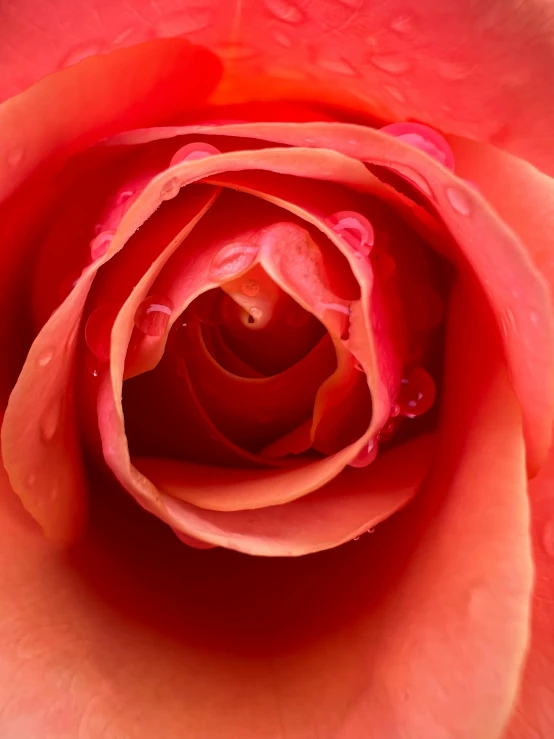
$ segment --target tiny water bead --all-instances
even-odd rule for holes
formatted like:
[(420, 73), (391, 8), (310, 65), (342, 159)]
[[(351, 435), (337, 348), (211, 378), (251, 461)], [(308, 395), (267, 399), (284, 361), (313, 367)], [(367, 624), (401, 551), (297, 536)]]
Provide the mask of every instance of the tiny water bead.
[(102, 304), (91, 313), (87, 321), (84, 332), (86, 344), (93, 355), (101, 362), (105, 363), (109, 361), (110, 355), (110, 349), (111, 331), (115, 320), (120, 309), (119, 305), (110, 302)]
[(402, 380), (398, 400), (398, 404), (400, 411), (400, 415), (410, 418), (414, 418), (419, 416), (428, 411), (432, 406), (435, 400), (436, 394), (436, 389), (434, 381), (427, 371), (421, 367), (416, 367)]
[(358, 468), (363, 468), (374, 462), (378, 454), (378, 438), (371, 438), (369, 441), (349, 464), (351, 467)]
[(175, 198), (178, 194), (180, 190), (180, 185), (178, 177), (173, 177), (165, 182), (160, 191), (160, 200), (169, 200)]
[(142, 301), (137, 310), (134, 319), (135, 326), (145, 335), (158, 337), (164, 334), (174, 309), (174, 305), (172, 300), (166, 296), (152, 295)]
[(95, 261), (105, 256), (113, 240), (115, 233), (113, 230), (103, 230), (90, 242), (90, 256), (92, 261)]
[(259, 284), (254, 280), (246, 280), (241, 286), (241, 290), (243, 294), (249, 297), (254, 297), (259, 294), (260, 290)]
[(327, 225), (338, 235), (351, 246), (357, 255), (365, 257), (369, 257), (374, 241), (374, 232), (372, 226), (366, 218), (358, 213), (350, 211), (342, 211), (334, 214), (327, 219)]
[(46, 367), (52, 360), (54, 356), (54, 349), (47, 349), (41, 353), (37, 359), (37, 364), (41, 367)]
[(202, 142), (195, 142), (184, 146), (177, 150), (177, 151), (170, 160), (170, 167), (182, 162), (202, 159), (214, 155), (221, 154), (220, 150), (210, 144)]
[(442, 135), (430, 127), (419, 123), (405, 122), (401, 122), (384, 126), (379, 130), (401, 140), (430, 155), (450, 170), (454, 171), (454, 155), (449, 145)]
[(235, 242), (226, 246), (217, 253), (212, 262), (210, 271), (213, 278), (219, 281), (227, 280), (244, 272), (252, 266), (256, 259), (259, 251), (259, 247), (252, 243), (246, 242)]
[(453, 210), (462, 215), (467, 216), (471, 214), (472, 207), (469, 196), (462, 190), (456, 187), (452, 187), (448, 186), (445, 191), (446, 196)]

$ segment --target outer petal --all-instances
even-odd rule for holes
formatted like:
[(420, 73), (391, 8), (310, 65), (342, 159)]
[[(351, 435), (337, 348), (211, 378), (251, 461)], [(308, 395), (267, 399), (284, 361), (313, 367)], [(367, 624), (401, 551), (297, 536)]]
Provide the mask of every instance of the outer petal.
[(4, 71), (1, 97), (16, 93), (42, 76), (85, 57), (155, 37), (182, 36), (218, 51), (226, 66), (225, 83), (219, 95), (222, 101), (257, 98), (288, 99), (293, 97), (339, 102), (365, 114), (376, 113), (386, 119), (418, 119), (449, 132), (500, 143), (552, 173), (554, 164), (551, 130), (554, 110), (551, 92), (554, 77), (553, 4), (539, 0), (523, 2), (460, 2), (446, 5), (438, 0), (423, 0), (416, 5), (405, 0), (377, 3), (366, 0), (322, 0), (310, 3), (299, 0), (261, 0), (185, 2), (161, 0), (152, 5), (141, 0), (118, 0), (107, 5), (99, 0), (76, 4), (65, 24), (59, 20), (69, 15), (64, 0), (38, 5), (35, 0), (19, 0), (17, 4), (3, 4), (0, 21), (4, 30), (0, 61)]

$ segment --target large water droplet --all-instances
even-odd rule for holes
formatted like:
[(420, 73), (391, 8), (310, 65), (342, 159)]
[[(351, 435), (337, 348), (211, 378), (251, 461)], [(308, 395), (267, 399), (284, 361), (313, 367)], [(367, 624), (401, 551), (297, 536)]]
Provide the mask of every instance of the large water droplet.
[(214, 155), (221, 154), (220, 150), (208, 143), (200, 142), (194, 142), (186, 145), (177, 150), (171, 159), (169, 167), (184, 161), (189, 161), (202, 159)]
[(326, 221), (332, 230), (351, 246), (351, 247), (358, 255), (368, 257), (374, 242), (374, 232), (372, 226), (366, 218), (358, 213), (350, 211), (342, 211), (334, 214), (330, 217)]
[(150, 336), (162, 336), (166, 329), (170, 318), (174, 309), (174, 305), (172, 300), (166, 296), (151, 295), (142, 301), (135, 314), (134, 322), (137, 328), (143, 333)]
[(362, 449), (353, 460), (349, 463), (351, 467), (358, 468), (362, 468), (367, 466), (372, 463), (376, 459), (378, 452), (378, 444), (376, 439), (370, 439), (369, 441)]
[(54, 356), (54, 349), (48, 348), (39, 355), (37, 359), (37, 363), (40, 367), (44, 367), (48, 365), (52, 360)]
[(40, 423), (40, 432), (44, 441), (49, 442), (52, 440), (58, 429), (61, 410), (60, 402), (56, 399), (46, 409)]
[(410, 70), (412, 66), (412, 62), (404, 57), (393, 55), (373, 55), (371, 58), (373, 65), (378, 69), (394, 75), (399, 75), (405, 73)]
[(429, 410), (433, 405), (436, 395), (436, 389), (434, 381), (427, 371), (420, 367), (416, 367), (408, 376), (402, 380), (398, 400), (398, 404), (400, 408), (400, 414), (409, 418), (414, 418), (421, 415)]
[(472, 207), (468, 195), (460, 189), (456, 187), (448, 186), (445, 191), (446, 196), (450, 204), (455, 211), (460, 214), (466, 216), (470, 215)]
[(89, 349), (97, 359), (104, 363), (108, 362), (110, 357), (110, 350), (111, 330), (120, 308), (117, 304), (109, 302), (101, 305), (92, 312), (87, 321), (85, 328), (85, 340)]
[(106, 230), (99, 233), (90, 243), (90, 252), (91, 260), (95, 261), (104, 257), (108, 250), (116, 232), (112, 230)]
[(247, 242), (235, 242), (226, 246), (217, 253), (212, 262), (210, 271), (213, 278), (219, 281), (227, 280), (244, 272), (251, 267), (256, 259), (259, 249), (255, 244)]
[(293, 24), (300, 24), (304, 19), (304, 15), (303, 13), (296, 3), (291, 0), (265, 0), (266, 7), (271, 14), (279, 20)]
[(177, 177), (173, 177), (165, 182), (160, 191), (160, 200), (169, 200), (175, 198), (178, 194), (180, 190), (180, 186), (179, 181)]
[(544, 549), (547, 555), (554, 557), (554, 521), (552, 520), (546, 522), (543, 530), (543, 534), (542, 538)]
[(407, 122), (401, 122), (384, 126), (380, 130), (401, 140), (430, 155), (450, 170), (454, 170), (454, 155), (449, 145), (442, 135), (430, 127), (423, 124)]

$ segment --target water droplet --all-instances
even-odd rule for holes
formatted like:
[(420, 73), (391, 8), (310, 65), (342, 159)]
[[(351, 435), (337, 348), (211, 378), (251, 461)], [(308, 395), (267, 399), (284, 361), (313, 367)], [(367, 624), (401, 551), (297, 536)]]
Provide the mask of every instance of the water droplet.
[(333, 59), (324, 57), (317, 60), (318, 66), (325, 70), (338, 75), (351, 77), (358, 76), (358, 73), (352, 65), (347, 61), (343, 59)]
[(360, 538), (359, 534), (358, 536), (354, 537), (353, 540), (354, 541), (358, 541)]
[(175, 198), (178, 194), (180, 190), (179, 179), (176, 177), (172, 177), (164, 183), (160, 191), (160, 196), (159, 196), (162, 201), (169, 200)]
[(380, 432), (380, 437), (381, 441), (390, 440), (390, 438), (394, 433), (396, 431), (398, 418), (390, 418), (383, 426)]
[(116, 205), (122, 205), (126, 203), (134, 194), (134, 190), (130, 189), (125, 189), (121, 192), (120, 192), (116, 199)]
[(545, 551), (549, 556), (554, 557), (554, 521), (551, 520), (546, 522), (543, 532), (542, 540)]
[(174, 305), (172, 300), (165, 296), (151, 295), (142, 301), (135, 314), (134, 323), (139, 330), (146, 335), (159, 337), (164, 334), (174, 309)]
[(452, 171), (454, 168), (454, 155), (449, 145), (442, 135), (430, 127), (423, 124), (407, 122), (400, 122), (387, 125), (379, 129), (383, 132), (393, 136), (409, 144), (431, 156)]
[(370, 58), (372, 63), (377, 69), (395, 75), (400, 75), (410, 70), (412, 66), (412, 62), (404, 57), (393, 55), (374, 55)]
[(350, 211), (342, 211), (334, 214), (325, 221), (333, 231), (349, 244), (352, 249), (358, 254), (367, 257), (369, 255), (374, 242), (374, 232), (372, 226), (366, 218), (358, 213)]
[(397, 417), (400, 413), (400, 406), (396, 403), (391, 405), (390, 414), (391, 417)]
[(351, 467), (358, 468), (362, 468), (367, 466), (373, 462), (376, 458), (378, 453), (378, 438), (370, 439), (370, 440), (362, 449), (353, 460), (349, 463)]
[(379, 249), (374, 251), (371, 255), (372, 266), (375, 276), (381, 280), (389, 279), (394, 273), (396, 269), (396, 263), (392, 256), (383, 250)]
[(440, 78), (446, 81), (457, 81), (465, 78), (471, 73), (471, 68), (465, 64), (453, 62), (439, 62), (436, 67), (436, 71)]
[(52, 360), (54, 356), (54, 353), (53, 349), (48, 349), (41, 353), (37, 359), (37, 363), (40, 367), (44, 367), (48, 365)]
[(176, 151), (172, 158), (169, 165), (170, 167), (184, 161), (199, 160), (214, 155), (221, 154), (220, 150), (210, 144), (202, 142), (196, 142), (185, 145)]
[(95, 378), (99, 377), (99, 369), (97, 360), (91, 353), (87, 353), (85, 360), (85, 365), (87, 372)]
[(381, 88), (393, 98), (399, 102), (404, 103), (406, 100), (404, 93), (398, 88), (386, 85), (383, 85)]
[(391, 23), (391, 29), (397, 33), (402, 34), (406, 34), (410, 33), (413, 29), (413, 19), (409, 16), (406, 15), (395, 18)]
[(44, 441), (48, 442), (52, 440), (58, 429), (61, 409), (60, 402), (56, 399), (49, 406), (46, 410), (40, 422), (40, 429), (41, 435)]
[(9, 167), (14, 168), (18, 166), (21, 162), (23, 158), (24, 153), (22, 148), (15, 148), (10, 150), (7, 156), (7, 162)]
[(453, 209), (458, 213), (465, 216), (470, 215), (472, 207), (468, 195), (459, 188), (448, 186), (445, 191), (446, 196)]
[(293, 24), (300, 24), (304, 19), (304, 14), (296, 4), (290, 0), (265, 0), (266, 7), (273, 16), (279, 20)]
[(273, 36), (276, 42), (285, 47), (289, 48), (293, 45), (293, 41), (284, 33), (279, 29), (274, 32)]
[(90, 314), (85, 327), (85, 340), (89, 349), (98, 360), (105, 363), (109, 361), (110, 357), (110, 351), (111, 331), (120, 307), (114, 303), (108, 302), (101, 305)]
[(217, 280), (227, 280), (244, 272), (251, 267), (256, 259), (259, 249), (255, 244), (247, 242), (235, 242), (226, 246), (217, 253), (212, 262), (211, 271), (212, 276)]
[(398, 404), (400, 408), (400, 414), (409, 418), (414, 418), (421, 415), (430, 409), (435, 401), (436, 393), (436, 389), (434, 381), (427, 371), (420, 367), (416, 367), (408, 376), (402, 380), (398, 400)]
[(376, 528), (376, 526), (372, 527), (370, 527), (367, 531), (367, 533), (371, 534), (375, 532)]
[(241, 286), (241, 290), (243, 294), (249, 297), (254, 297), (259, 294), (260, 288), (259, 284), (253, 280), (246, 280)]
[(538, 325), (539, 321), (539, 316), (537, 312), (533, 311), (532, 310), (529, 314), (529, 318), (530, 322), (534, 325)]
[(90, 252), (91, 260), (95, 261), (104, 257), (108, 250), (116, 232), (112, 230), (106, 230), (99, 233), (90, 243)]
[(63, 59), (60, 66), (64, 68), (78, 63), (89, 57), (94, 56), (100, 53), (101, 49), (100, 45), (95, 43), (89, 43), (91, 44), (81, 45), (74, 49), (67, 55)]

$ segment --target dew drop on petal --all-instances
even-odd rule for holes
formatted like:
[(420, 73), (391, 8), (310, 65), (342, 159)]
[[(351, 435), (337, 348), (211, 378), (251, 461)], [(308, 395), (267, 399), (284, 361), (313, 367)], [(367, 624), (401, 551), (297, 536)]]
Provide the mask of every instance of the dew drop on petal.
[(169, 200), (175, 198), (178, 194), (180, 190), (180, 186), (179, 181), (177, 177), (173, 177), (166, 181), (162, 187), (160, 191), (160, 200)]
[(135, 314), (134, 321), (136, 327), (143, 333), (150, 336), (162, 336), (166, 329), (170, 318), (174, 309), (174, 305), (172, 300), (166, 296), (152, 295), (146, 298), (139, 306)]
[(397, 417), (400, 413), (400, 406), (396, 403), (391, 406), (390, 413), (391, 418)]
[(105, 303), (94, 310), (88, 318), (85, 328), (85, 340), (89, 349), (97, 359), (104, 363), (109, 361), (110, 355), (111, 330), (119, 310), (119, 305), (112, 303)]
[(420, 367), (416, 367), (408, 376), (402, 380), (398, 400), (398, 404), (400, 408), (400, 414), (409, 418), (414, 418), (421, 415), (429, 410), (433, 405), (436, 395), (436, 389), (434, 381), (427, 371)]
[(46, 410), (40, 422), (40, 432), (44, 441), (49, 442), (52, 440), (58, 429), (61, 409), (59, 402), (60, 401), (54, 400)]
[(374, 232), (372, 226), (366, 218), (358, 213), (350, 211), (342, 211), (334, 214), (327, 219), (327, 225), (338, 235), (351, 246), (352, 249), (358, 254), (368, 257), (374, 242)]
[(369, 440), (369, 441), (349, 464), (351, 467), (358, 468), (363, 468), (375, 461), (378, 453), (378, 439), (374, 438)]
[(106, 230), (101, 232), (90, 242), (90, 256), (93, 262), (105, 256), (115, 235), (115, 231), (111, 230)]
[(116, 205), (122, 205), (128, 201), (134, 194), (134, 190), (130, 189), (125, 189), (120, 192), (116, 199)]
[(257, 256), (259, 250), (258, 246), (248, 242), (235, 242), (226, 246), (217, 253), (212, 262), (210, 271), (213, 278), (217, 280), (227, 280), (247, 270), (254, 262)]
[(186, 161), (198, 160), (221, 153), (216, 147), (208, 143), (200, 142), (194, 142), (186, 145), (177, 150), (171, 159), (169, 166), (173, 166), (181, 162)]
[(470, 215), (472, 209), (470, 200), (466, 193), (457, 187), (447, 187), (445, 191), (446, 196), (450, 204), (455, 211), (461, 215), (467, 216)]
[(260, 286), (256, 281), (252, 280), (246, 280), (241, 286), (241, 292), (245, 295), (249, 297), (254, 297), (258, 295), (260, 290)]
[(430, 155), (450, 170), (454, 171), (454, 156), (451, 148), (443, 136), (434, 129), (423, 124), (407, 122), (401, 122), (384, 126), (379, 130), (401, 140)]
[(40, 367), (44, 367), (48, 365), (52, 360), (54, 356), (54, 350), (50, 348), (41, 353), (37, 359), (37, 363)]

